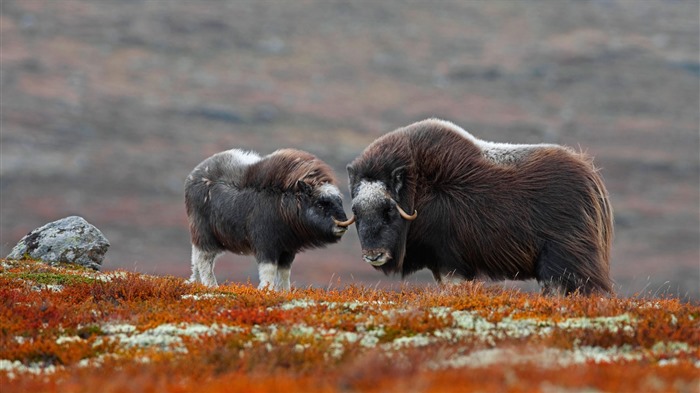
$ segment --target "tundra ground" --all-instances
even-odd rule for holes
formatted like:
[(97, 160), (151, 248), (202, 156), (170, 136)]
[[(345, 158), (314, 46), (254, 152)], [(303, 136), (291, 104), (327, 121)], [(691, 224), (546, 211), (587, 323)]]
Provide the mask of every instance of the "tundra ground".
[(613, 391), (617, 392), (664, 391), (695, 392), (700, 382), (700, 306), (673, 298), (628, 297), (549, 297), (475, 283), (444, 287), (405, 286), (386, 291), (351, 285), (334, 289), (297, 288), (283, 293), (256, 290), (251, 283), (223, 285), (215, 289), (187, 283), (181, 278), (151, 276), (122, 271), (100, 273), (69, 267), (52, 267), (32, 261), (3, 261), (0, 270), (0, 384), (4, 393), (27, 391), (70, 392), (155, 392), (286, 391), (291, 392), (384, 391)]

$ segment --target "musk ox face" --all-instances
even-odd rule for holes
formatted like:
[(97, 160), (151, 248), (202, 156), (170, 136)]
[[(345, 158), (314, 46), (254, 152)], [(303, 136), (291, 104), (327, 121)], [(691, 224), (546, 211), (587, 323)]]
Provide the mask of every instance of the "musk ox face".
[(400, 167), (393, 170), (389, 176), (381, 180), (364, 178), (355, 174), (353, 168), (349, 165), (350, 185), (352, 196), (352, 208), (361, 246), (364, 261), (387, 273), (399, 271), (405, 252), (406, 238), (411, 221), (417, 217), (417, 212), (410, 216), (402, 209), (401, 204), (408, 200), (409, 191), (405, 186), (405, 167)]
[(328, 183), (323, 184), (315, 188), (313, 188), (305, 182), (299, 181), (298, 186), (301, 193), (300, 201), (302, 209), (302, 219), (311, 230), (316, 237), (324, 242), (331, 243), (339, 241), (341, 237), (346, 233), (347, 227), (353, 222), (348, 222), (346, 215), (343, 208), (341, 194), (337, 187)]

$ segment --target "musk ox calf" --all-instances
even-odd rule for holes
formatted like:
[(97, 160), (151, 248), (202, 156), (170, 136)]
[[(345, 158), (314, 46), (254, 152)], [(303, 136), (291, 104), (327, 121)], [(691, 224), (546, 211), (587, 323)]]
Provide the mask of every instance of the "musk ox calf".
[(613, 232), (612, 213), (606, 189), (590, 157), (565, 147), (549, 144), (528, 145), (495, 143), (479, 140), (456, 125), (443, 120), (429, 119), (398, 129), (379, 138), (348, 166), (354, 216), (365, 262), (386, 273), (399, 273), (403, 276), (427, 267), (438, 282), (448, 279), (473, 279), (477, 277), (518, 280), (537, 279), (545, 293), (610, 292), (609, 259)]
[(287, 291), (290, 287), (290, 269), (296, 254), (305, 249), (321, 247), (338, 241), (351, 223), (346, 218), (336, 180), (330, 167), (310, 153), (292, 149), (283, 149), (263, 157), (254, 153), (234, 149), (213, 155), (198, 165), (187, 178), (185, 185), (185, 201), (192, 242), (192, 281), (212, 286), (218, 285), (213, 272), (215, 257), (227, 250), (237, 254), (254, 255), (258, 263), (260, 287)]

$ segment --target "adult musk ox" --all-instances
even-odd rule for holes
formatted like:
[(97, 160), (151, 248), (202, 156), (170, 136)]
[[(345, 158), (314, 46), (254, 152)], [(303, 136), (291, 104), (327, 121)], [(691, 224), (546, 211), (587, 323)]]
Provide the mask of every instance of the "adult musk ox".
[(254, 153), (234, 149), (213, 155), (198, 165), (187, 178), (185, 185), (185, 200), (192, 242), (192, 281), (199, 281), (210, 286), (218, 285), (213, 272), (215, 257), (227, 250), (238, 254), (255, 255), (258, 263), (260, 287), (287, 291), (290, 287), (290, 268), (296, 253), (305, 249), (321, 247), (338, 241), (352, 222), (346, 219), (336, 180), (330, 167), (310, 153), (292, 149), (283, 149), (263, 157)]
[(565, 147), (549, 144), (528, 145), (495, 143), (479, 140), (454, 124), (443, 120), (429, 119), (398, 129), (379, 138), (348, 166), (354, 216), (365, 261), (386, 273), (399, 273), (403, 276), (427, 267), (439, 283), (446, 278), (471, 279), (478, 277), (519, 280), (536, 278), (545, 293), (610, 292), (612, 284), (609, 275), (609, 257), (613, 232), (612, 213), (605, 187), (590, 157)]

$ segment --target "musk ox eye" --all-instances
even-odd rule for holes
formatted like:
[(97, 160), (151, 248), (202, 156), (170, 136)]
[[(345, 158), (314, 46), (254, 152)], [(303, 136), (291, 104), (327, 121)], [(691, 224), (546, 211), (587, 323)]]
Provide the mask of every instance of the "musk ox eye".
[(320, 208), (325, 210), (330, 208), (332, 204), (330, 201), (326, 200), (318, 200), (316, 203), (316, 207)]
[(390, 221), (392, 218), (393, 208), (392, 210), (391, 206), (387, 205), (382, 210), (382, 214), (385, 221)]

